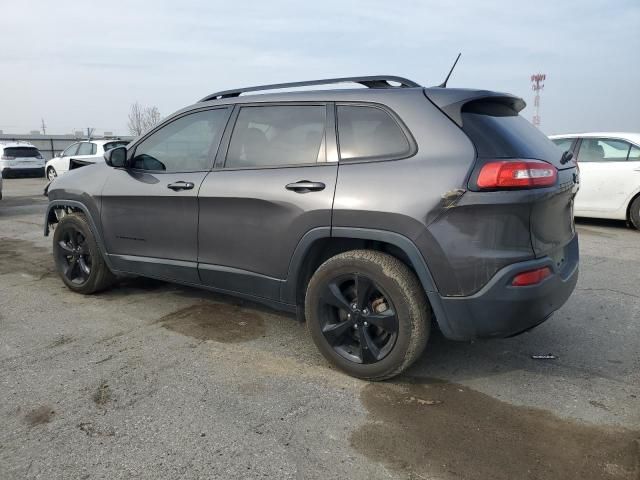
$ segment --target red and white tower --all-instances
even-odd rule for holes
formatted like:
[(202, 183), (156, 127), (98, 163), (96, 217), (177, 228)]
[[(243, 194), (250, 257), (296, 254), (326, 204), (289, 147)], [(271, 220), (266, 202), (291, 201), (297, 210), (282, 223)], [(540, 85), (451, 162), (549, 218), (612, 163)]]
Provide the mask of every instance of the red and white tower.
[(541, 122), (539, 109), (540, 105), (540, 93), (544, 87), (544, 83), (543, 83), (546, 79), (546, 74), (538, 73), (531, 76), (532, 89), (535, 93), (534, 102), (534, 114), (532, 120), (533, 125), (539, 128)]

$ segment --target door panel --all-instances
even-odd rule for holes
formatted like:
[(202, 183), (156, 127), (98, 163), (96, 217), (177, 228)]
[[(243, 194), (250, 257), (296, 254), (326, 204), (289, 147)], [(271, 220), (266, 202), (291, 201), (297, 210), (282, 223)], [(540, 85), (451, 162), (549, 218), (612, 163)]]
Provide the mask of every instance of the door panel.
[(578, 160), (580, 171), (580, 188), (575, 200), (575, 215), (586, 215), (590, 212), (613, 213), (623, 208), (626, 201), (631, 192), (636, 188), (639, 180), (634, 172), (634, 166), (638, 163), (626, 161), (630, 144), (620, 140), (601, 138), (584, 138), (581, 143), (578, 155)]
[[(207, 172), (178, 173), (161, 173), (112, 169), (103, 191), (101, 216), (106, 250), (122, 268), (132, 273), (170, 278), (195, 283), (199, 281), (196, 265), (197, 253), (198, 189)], [(180, 181), (194, 183), (193, 189), (174, 191), (167, 186)], [(158, 262), (157, 259), (166, 259), (168, 262)]]
[(230, 112), (229, 108), (218, 108), (186, 113), (169, 120), (130, 149), (127, 169), (112, 169), (103, 191), (101, 216), (107, 251), (117, 268), (142, 275), (155, 276), (194, 283), (200, 283), (197, 269), (198, 191), (211, 166)]
[[(266, 284), (271, 280), (285, 280), (291, 256), (298, 242), (306, 232), (317, 227), (330, 227), (332, 203), (337, 172), (337, 163), (326, 163), (313, 166), (248, 170), (221, 170), (212, 172), (204, 181), (200, 191), (199, 250), (200, 275), (203, 282), (217, 287), (239, 291), (243, 287), (250, 288), (260, 296), (274, 292), (269, 286), (260, 287), (257, 292), (250, 281)], [(212, 266), (230, 267), (241, 270), (233, 272), (235, 276), (245, 273), (249, 283), (245, 285), (237, 281), (229, 282)], [(286, 189), (287, 185), (305, 180), (326, 185), (323, 190), (297, 191)]]
[(234, 130), (225, 134), (225, 148), (219, 152), (216, 163), (221, 168), (212, 172), (203, 182), (199, 197), (198, 267), (202, 282), (217, 288), (280, 301), (281, 285), (286, 278), (291, 257), (300, 239), (311, 229), (331, 226), (332, 207), (337, 171), (334, 119), (328, 104), (299, 103), (295, 104), (256, 104), (237, 107), (230, 122)]

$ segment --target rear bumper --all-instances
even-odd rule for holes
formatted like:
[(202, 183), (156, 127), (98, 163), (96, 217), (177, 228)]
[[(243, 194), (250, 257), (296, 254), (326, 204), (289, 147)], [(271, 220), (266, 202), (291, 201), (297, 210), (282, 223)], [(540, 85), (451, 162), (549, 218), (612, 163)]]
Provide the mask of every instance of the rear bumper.
[[(469, 340), (477, 338), (504, 337), (512, 336), (532, 328), (543, 322), (565, 303), (573, 291), (577, 282), (579, 257), (578, 239), (577, 234), (565, 248), (564, 261), (559, 264), (548, 257), (512, 264), (498, 271), (486, 286), (474, 295), (463, 297), (444, 297), (437, 294), (437, 298), (430, 298), (439, 326), (446, 337), (455, 340)], [(554, 273), (537, 285), (523, 287), (512, 287), (511, 282), (516, 273), (549, 266)]]
[(22, 167), (18, 168), (10, 167), (5, 167), (0, 170), (1, 175), (6, 178), (13, 176), (44, 176), (44, 168), (42, 165), (37, 167)]

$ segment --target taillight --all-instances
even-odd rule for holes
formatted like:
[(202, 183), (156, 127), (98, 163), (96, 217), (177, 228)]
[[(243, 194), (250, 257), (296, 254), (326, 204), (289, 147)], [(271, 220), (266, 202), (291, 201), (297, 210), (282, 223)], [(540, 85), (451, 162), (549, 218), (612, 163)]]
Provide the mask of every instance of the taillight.
[(556, 183), (558, 175), (557, 169), (549, 163), (537, 160), (508, 160), (504, 161), (493, 161), (486, 163), (482, 166), (477, 179), (477, 184), (480, 189), (491, 189), (532, 188), (552, 186)]
[(0, 158), (0, 159), (5, 160), (13, 160), (17, 157), (3, 154)]
[(35, 157), (38, 159), (43, 159), (43, 158), (42, 154), (39, 154)]
[(539, 283), (543, 280), (551, 275), (553, 273), (549, 267), (543, 267), (541, 268), (521, 273), (515, 276), (512, 281), (512, 285), (517, 287), (534, 285)]

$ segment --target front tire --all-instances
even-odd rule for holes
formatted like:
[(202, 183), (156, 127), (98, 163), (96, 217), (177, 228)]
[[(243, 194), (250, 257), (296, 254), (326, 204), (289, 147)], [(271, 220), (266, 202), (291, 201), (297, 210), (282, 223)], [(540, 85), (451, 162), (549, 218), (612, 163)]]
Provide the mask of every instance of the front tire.
[(629, 208), (629, 216), (631, 224), (638, 230), (640, 230), (640, 195), (634, 199)]
[(355, 377), (376, 381), (387, 379), (398, 375), (411, 365), (423, 352), (430, 334), (431, 312), (424, 290), (413, 272), (398, 259), (385, 253), (369, 250), (354, 250), (337, 255), (324, 262), (313, 275), (308, 286), (305, 302), (305, 312), (310, 333), (316, 345), (325, 358), (338, 368)]
[(53, 167), (48, 167), (46, 171), (46, 176), (49, 181), (53, 181), (57, 176), (57, 173)]
[(73, 291), (84, 294), (91, 294), (105, 289), (114, 283), (115, 277), (107, 266), (99, 249), (94, 236), (84, 215), (77, 213), (64, 215), (56, 226), (53, 237), (53, 251), (56, 268), (61, 278), (67, 287)]

